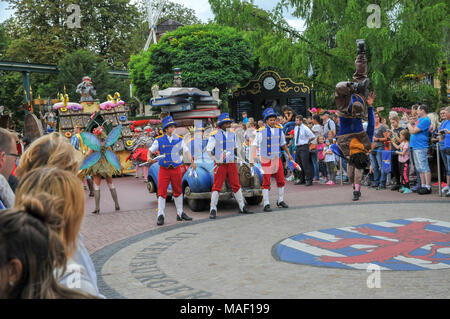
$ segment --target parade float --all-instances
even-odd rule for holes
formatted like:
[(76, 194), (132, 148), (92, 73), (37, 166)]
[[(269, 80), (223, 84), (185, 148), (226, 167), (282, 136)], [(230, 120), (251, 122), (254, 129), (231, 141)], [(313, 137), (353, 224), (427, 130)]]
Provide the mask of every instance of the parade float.
[[(212, 95), (207, 91), (203, 91), (197, 88), (183, 87), (182, 85), (180, 69), (175, 68), (174, 86), (160, 91), (157, 85), (152, 86), (153, 97), (150, 101), (150, 105), (160, 107), (161, 111), (171, 115), (177, 123), (177, 127), (198, 127), (196, 121), (201, 121), (202, 137), (199, 152), (202, 156), (197, 156), (195, 161), (197, 168), (195, 172), (187, 165), (181, 165), (182, 173), (182, 189), (184, 198), (192, 211), (203, 211), (209, 208), (214, 176), (214, 163), (205, 150), (209, 134), (203, 130), (207, 123), (217, 118), (221, 113), (219, 108), (220, 102), (218, 89), (214, 89)], [(253, 171), (248, 163), (240, 163), (238, 167), (239, 179), (244, 197), (249, 205), (258, 205), (262, 200), (262, 172), (256, 165)], [(150, 193), (158, 193), (158, 187), (159, 163), (151, 164), (148, 172), (147, 187)], [(225, 182), (219, 195), (219, 200), (227, 200), (233, 197), (232, 187)], [(168, 194), (168, 201), (172, 196), (171, 185), (169, 185)], [(195, 135), (189, 137), (188, 144), (192, 142)]]
[[(59, 101), (52, 106), (44, 116), (47, 121), (47, 132), (58, 131), (69, 140), (74, 133), (74, 128), (79, 127), (88, 132), (92, 131), (94, 123), (101, 123), (106, 129), (107, 133), (111, 132), (113, 128), (122, 125), (122, 130), (119, 138), (112, 147), (113, 151), (119, 159), (122, 174), (134, 173), (132, 162), (128, 160), (132, 143), (132, 137), (131, 124), (128, 118), (128, 108), (125, 102), (120, 99), (120, 95), (117, 91), (112, 95), (108, 95), (107, 102), (99, 103), (101, 101), (93, 99), (96, 94), (90, 78), (86, 76), (78, 86), (76, 92), (82, 95), (79, 103), (70, 102), (67, 94), (60, 94)], [(56, 118), (60, 124), (56, 130)]]

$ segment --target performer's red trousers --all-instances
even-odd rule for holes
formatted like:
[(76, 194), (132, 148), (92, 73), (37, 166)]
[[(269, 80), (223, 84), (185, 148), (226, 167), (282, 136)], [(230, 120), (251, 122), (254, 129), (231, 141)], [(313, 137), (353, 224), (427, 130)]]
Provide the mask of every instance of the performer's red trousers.
[(236, 163), (224, 163), (219, 166), (216, 165), (214, 169), (214, 181), (212, 191), (213, 192), (215, 191), (220, 192), (224, 183), (225, 179), (227, 180), (232, 189), (233, 193), (236, 193), (241, 187), (239, 180), (239, 176), (237, 168)]
[(285, 187), (285, 179), (283, 166), (281, 158), (278, 158), (278, 160), (274, 160), (262, 158), (261, 161), (261, 165), (263, 172), (263, 178), (262, 189), (270, 189), (271, 183), (271, 176), (274, 175), (277, 183), (277, 187)]
[(172, 186), (173, 197), (175, 198), (181, 195), (182, 191), (181, 187), (182, 181), (182, 176), (181, 165), (176, 168), (165, 168), (160, 166), (158, 177), (158, 196), (165, 198), (167, 197), (167, 190), (170, 182)]

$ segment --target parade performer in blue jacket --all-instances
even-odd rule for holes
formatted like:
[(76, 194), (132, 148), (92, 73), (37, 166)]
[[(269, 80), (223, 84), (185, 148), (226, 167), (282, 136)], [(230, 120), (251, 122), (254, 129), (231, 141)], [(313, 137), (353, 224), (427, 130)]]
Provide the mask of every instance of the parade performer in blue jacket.
[(209, 155), (215, 162), (214, 171), (214, 178), (212, 190), (210, 210), (210, 219), (216, 219), (217, 207), (219, 198), (219, 194), (226, 179), (231, 187), (235, 198), (237, 200), (239, 207), (239, 212), (243, 214), (252, 214), (253, 212), (248, 209), (246, 205), (239, 180), (239, 175), (236, 163), (235, 151), (237, 147), (235, 132), (231, 132), (231, 123), (233, 122), (230, 118), (228, 113), (222, 113), (218, 119), (218, 129), (212, 132), (209, 138), (206, 148)]
[[(357, 201), (361, 195), (360, 188), (362, 176), (362, 170), (370, 165), (369, 155), (373, 139), (375, 122), (374, 113), (372, 105), (376, 95), (372, 91), (369, 95), (368, 87), (371, 81), (367, 76), (367, 61), (365, 55), (365, 44), (363, 40), (357, 40), (357, 48), (356, 71), (353, 77), (354, 82), (341, 82), (337, 84), (335, 92), (335, 101), (338, 109), (339, 121), (339, 133), (337, 137), (337, 143), (332, 145), (331, 148), (336, 155), (348, 160), (348, 177), (353, 186), (353, 201)], [(368, 123), (367, 130), (364, 132), (362, 120), (367, 115)]]
[(184, 142), (182, 136), (175, 134), (176, 123), (170, 115), (162, 119), (163, 129), (164, 134), (157, 137), (150, 148), (148, 155), (148, 161), (151, 165), (156, 162), (152, 157), (158, 150), (162, 158), (158, 159), (160, 167), (158, 177), (158, 212), (157, 225), (160, 226), (164, 224), (165, 212), (165, 207), (167, 195), (167, 190), (170, 183), (172, 186), (173, 196), (177, 212), (177, 221), (187, 220), (188, 221), (193, 220), (183, 210), (182, 181), (182, 172), (180, 167), (183, 163), (180, 154), (182, 151), (188, 154), (191, 164), (192, 170), (196, 169), (195, 163), (193, 162), (188, 148)]
[[(282, 127), (276, 124), (277, 115), (272, 108), (267, 108), (263, 113), (265, 125), (258, 129), (257, 135), (252, 145), (252, 149), (251, 154), (255, 154), (254, 149), (255, 147), (259, 149), (260, 160), (263, 173), (263, 180), (262, 184), (264, 207), (264, 211), (268, 212), (272, 211), (270, 207), (269, 194), (271, 183), (271, 178), (273, 174), (275, 176), (278, 189), (278, 195), (277, 207), (288, 208), (288, 206), (284, 200), (285, 179), (283, 165), (281, 158), (282, 150), (283, 150), (287, 153), (289, 161), (294, 162), (294, 160), (287, 147), (285, 135)], [(251, 161), (251, 165), (253, 166), (253, 161)]]

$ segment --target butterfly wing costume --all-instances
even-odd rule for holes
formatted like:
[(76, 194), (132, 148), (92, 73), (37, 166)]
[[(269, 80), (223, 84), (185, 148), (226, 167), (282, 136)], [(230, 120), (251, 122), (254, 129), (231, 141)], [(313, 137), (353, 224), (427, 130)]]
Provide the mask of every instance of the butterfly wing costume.
[(99, 175), (103, 177), (112, 176), (116, 174), (119, 174), (121, 169), (119, 160), (117, 157), (109, 148), (116, 143), (120, 136), (122, 129), (122, 125), (119, 125), (110, 132), (108, 136), (103, 132), (99, 137), (91, 133), (85, 132), (81, 133), (81, 136), (86, 146), (94, 152), (85, 159), (80, 170), (84, 170), (86, 174), (92, 176)]

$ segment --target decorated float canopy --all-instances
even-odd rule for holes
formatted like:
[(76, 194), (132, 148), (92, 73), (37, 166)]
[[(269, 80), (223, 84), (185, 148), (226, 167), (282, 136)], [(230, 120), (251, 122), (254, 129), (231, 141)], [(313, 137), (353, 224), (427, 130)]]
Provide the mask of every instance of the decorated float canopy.
[[(59, 130), (62, 135), (70, 138), (73, 136), (75, 127), (84, 128), (85, 131), (91, 132), (98, 126), (105, 126), (107, 134), (116, 126), (123, 125), (120, 136), (111, 148), (119, 159), (122, 169), (122, 173), (128, 173), (132, 172), (132, 163), (127, 160), (130, 152), (130, 142), (133, 138), (131, 128), (131, 124), (128, 118), (128, 108), (125, 102), (120, 99), (120, 93), (116, 92), (108, 97), (107, 101), (102, 103), (98, 100), (92, 99), (95, 94), (95, 90), (91, 86), (88, 91), (82, 95), (82, 100), (78, 103), (69, 102), (69, 96), (60, 94), (59, 99), (53, 105), (52, 109), (57, 113), (59, 120)], [(79, 84), (79, 88), (86, 89), (81, 85), (86, 82), (92, 85), (90, 81), (85, 76), (82, 83)]]
[(307, 109), (315, 107), (315, 93), (313, 88), (302, 82), (295, 82), (273, 67), (268, 67), (260, 70), (245, 86), (235, 89), (229, 98), (230, 115), (238, 121), (242, 121), (242, 112), (246, 112), (248, 117), (252, 117), (256, 120), (262, 119), (262, 115), (263, 109), (270, 107), (274, 109), (276, 113), (282, 114), (281, 107), (286, 106), (290, 107), (299, 115), (307, 116)]
[(120, 138), (113, 146), (113, 151), (118, 152), (126, 150), (126, 141), (132, 138), (132, 133), (130, 128), (130, 124), (128, 120), (128, 114), (125, 102), (120, 100), (120, 94), (116, 92), (115, 97), (103, 103), (99, 104), (98, 101), (90, 102), (71, 103), (66, 100), (66, 102), (59, 102), (53, 105), (53, 109), (58, 112), (61, 133), (65, 136), (69, 136), (70, 135), (65, 133), (73, 133), (74, 127), (80, 127), (85, 128), (86, 131), (92, 131), (92, 119), (94, 119), (100, 123), (104, 123), (111, 129), (121, 124), (123, 128)]

